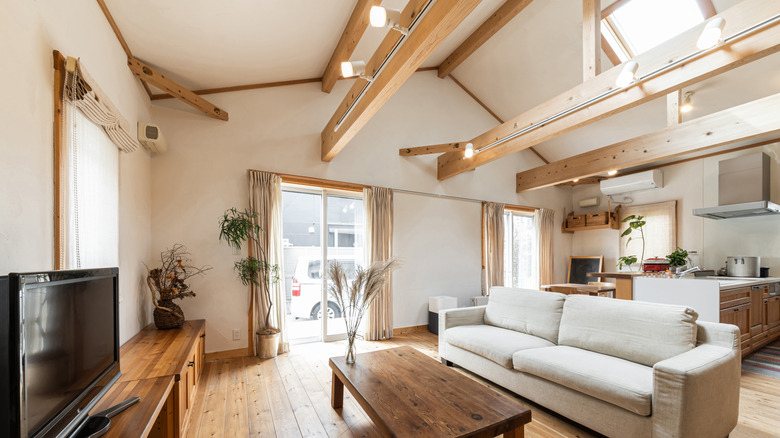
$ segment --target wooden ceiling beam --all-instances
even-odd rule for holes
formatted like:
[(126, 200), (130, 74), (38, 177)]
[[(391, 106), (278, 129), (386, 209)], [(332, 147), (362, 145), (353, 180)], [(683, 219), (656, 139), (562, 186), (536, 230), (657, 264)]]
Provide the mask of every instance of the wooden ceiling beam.
[[(399, 48), (394, 49), (404, 35), (392, 29), (366, 66), (366, 74), (373, 76), (384, 62), (382, 71), (361, 95), (366, 85), (364, 80), (359, 79), (339, 106), (321, 134), (322, 144), (322, 160), (331, 161), (415, 71), (478, 4), (480, 0), (453, 0), (446, 2), (435, 2), (428, 6), (428, 1), (411, 0), (402, 12), (401, 25), (407, 28), (427, 4), (427, 9), (409, 34), (403, 40)], [(386, 61), (389, 53), (394, 54)]]
[[(551, 139), (580, 127), (590, 124), (680, 89), (777, 52), (780, 48), (780, 24), (760, 29), (760, 30), (705, 53), (680, 65), (575, 111), (541, 125), (537, 124), (614, 89), (615, 81), (623, 66), (617, 66), (605, 72), (471, 140), (476, 151), (492, 143), (531, 126), (535, 128), (515, 138), (496, 145), (475, 155), (469, 159), (465, 159), (462, 152), (450, 152), (438, 157), (438, 179), (443, 180)], [(662, 67), (675, 60), (683, 58), (696, 51), (695, 43), (703, 28), (702, 24), (634, 58), (639, 64), (638, 77)], [(726, 21), (726, 37), (780, 13), (780, 2), (768, 2), (761, 0), (745, 0), (720, 14)]]
[(530, 4), (533, 0), (507, 0), (501, 7), (484, 22), (457, 48), (438, 66), (438, 76), (443, 79), (448, 75), (480, 47), (494, 35), (505, 25)]
[(378, 6), (382, 0), (358, 0), (358, 1), (349, 19), (328, 63), (322, 76), (322, 92), (330, 93), (341, 74), (340, 66), (341, 62), (349, 61), (351, 56), (363, 35), (369, 24), (369, 13), (372, 6)]
[(212, 104), (206, 100), (147, 65), (136, 58), (128, 58), (128, 65), (132, 72), (142, 80), (151, 84), (172, 95), (182, 101), (204, 113), (210, 117), (224, 121), (228, 121), (228, 113)]
[(517, 174), (516, 179), (516, 191), (522, 192), (605, 173), (611, 170), (620, 170), (652, 163), (657, 161), (759, 137), (774, 136), (780, 134), (780, 118), (775, 114), (780, 105), (780, 93), (680, 124), (671, 126), (658, 131), (604, 147)]
[(444, 153), (452, 151), (465, 150), (465, 143), (449, 143), (447, 144), (407, 148), (403, 148), (399, 149), (399, 156), (414, 156), (430, 154)]
[(602, 40), (601, 31), (601, 0), (582, 0), (583, 10), (582, 28), (583, 60), (583, 82), (595, 77), (601, 73), (601, 55), (602, 51), (601, 44)]

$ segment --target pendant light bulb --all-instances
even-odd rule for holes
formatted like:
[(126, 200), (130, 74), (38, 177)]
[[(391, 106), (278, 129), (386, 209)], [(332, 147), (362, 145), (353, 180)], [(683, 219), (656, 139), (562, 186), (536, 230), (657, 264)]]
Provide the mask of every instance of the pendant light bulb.
[(467, 143), (464, 155), (465, 158), (469, 158), (473, 157), (474, 154), (473, 145), (472, 143)]
[(706, 50), (715, 47), (722, 41), (721, 38), (725, 25), (725, 18), (717, 17), (707, 23), (697, 41), (697, 47), (701, 50)]
[(685, 95), (684, 100), (681, 106), (680, 107), (680, 111), (681, 113), (685, 113), (690, 112), (693, 108), (691, 100), (691, 96), (695, 93), (691, 92), (686, 92)]
[(627, 61), (623, 69), (616, 80), (616, 86), (620, 88), (624, 88), (629, 86), (636, 81), (635, 73), (636, 73), (638, 69), (638, 63), (634, 61)]

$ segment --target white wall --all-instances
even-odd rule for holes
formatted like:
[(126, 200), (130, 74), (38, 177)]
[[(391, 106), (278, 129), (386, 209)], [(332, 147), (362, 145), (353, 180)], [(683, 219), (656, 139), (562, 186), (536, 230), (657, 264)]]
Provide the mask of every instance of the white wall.
[[(763, 151), (771, 157), (771, 195), (774, 202), (780, 201), (780, 143), (765, 146), (664, 167), (664, 188), (632, 193), (626, 196), (633, 198), (633, 205), (674, 200), (678, 200), (677, 215), (678, 225), (677, 244), (688, 251), (695, 250), (700, 254), (697, 263), (715, 270), (725, 266), (726, 255), (757, 255), (762, 257), (762, 265), (771, 267), (770, 273), (780, 276), (780, 216), (712, 220), (693, 216), (692, 211), (696, 208), (716, 206), (718, 202), (718, 162), (738, 156)], [(614, 230), (575, 231), (572, 240), (572, 255), (605, 255), (605, 270), (614, 270), (619, 251), (619, 232)], [(574, 186), (572, 193), (572, 202), (578, 214), (606, 210), (607, 197), (601, 194), (597, 185)], [(577, 207), (579, 201), (594, 196), (601, 197), (601, 206), (584, 209)]]
[[(148, 120), (149, 103), (141, 88), (126, 66), (126, 58), (96, 2), (89, 0), (76, 0), (65, 2), (33, 2), (21, 0), (2, 0), (0, 19), (0, 68), (3, 72), (0, 91), (6, 103), (0, 110), (0, 146), (3, 158), (0, 162), (0, 183), (3, 207), (0, 213), (0, 273), (48, 270), (54, 268), (53, 215), (53, 70), (52, 51), (56, 49), (65, 55), (81, 58), (90, 73), (132, 125), (139, 119)], [(119, 231), (120, 291), (123, 300), (120, 304), (120, 341), (124, 342), (136, 333), (149, 320), (150, 310), (142, 304), (148, 293), (140, 285), (145, 274), (142, 262), (148, 260), (150, 251), (151, 217), (150, 157), (145, 151), (120, 155)]]
[[(192, 283), (198, 296), (181, 303), (188, 318), (207, 318), (207, 352), (246, 347), (246, 340), (232, 341), (232, 328), (245, 333), (248, 296), (247, 289), (237, 281), (231, 267), (236, 258), (227, 246), (218, 242), (217, 220), (227, 208), (247, 206), (246, 172), (249, 168), (500, 202), (556, 208), (559, 221), (564, 207), (570, 207), (570, 189), (552, 188), (518, 196), (514, 190), (515, 172), (536, 166), (537, 160), (528, 150), (442, 182), (436, 180), (436, 156), (399, 157), (398, 148), (469, 139), (494, 126), (497, 122), (451, 81), (437, 78), (434, 72), (415, 73), (330, 164), (320, 161), (320, 133), (352, 83), (341, 80), (331, 94), (322, 93), (317, 83), (250, 91), (210, 95), (208, 99), (229, 112), (230, 122), (210, 120), (175, 101), (157, 101), (152, 113), (169, 142), (169, 152), (152, 158), (153, 197), (152, 244), (155, 253), (177, 242), (188, 246), (195, 264), (208, 264), (216, 268), (205, 277)], [(440, 295), (447, 289), (463, 299), (480, 293), (479, 205), (398, 194), (395, 215), (396, 253), (406, 264), (395, 276), (395, 327), (426, 324), (425, 312), (428, 295)], [(563, 276), (570, 246), (570, 236), (555, 234), (556, 272)], [(408, 240), (406, 234), (425, 237), (443, 247), (426, 249), (417, 241)], [(460, 269), (469, 261), (472, 269)]]

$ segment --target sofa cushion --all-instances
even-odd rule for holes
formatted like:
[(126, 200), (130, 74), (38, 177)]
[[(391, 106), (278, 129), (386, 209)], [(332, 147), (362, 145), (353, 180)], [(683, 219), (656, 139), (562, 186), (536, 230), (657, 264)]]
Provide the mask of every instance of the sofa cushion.
[(446, 330), (445, 338), (448, 343), (486, 358), (508, 369), (512, 369), (513, 363), (513, 354), (520, 350), (553, 346), (554, 344), (544, 339), (510, 330), (492, 326), (482, 325), (472, 325), (454, 327)]
[(696, 346), (697, 332), (696, 320), (698, 316), (694, 310), (684, 306), (658, 304), (596, 297), (568, 295), (566, 299), (561, 320), (558, 344), (580, 348), (621, 358), (649, 366), (692, 349)]
[(642, 416), (647, 416), (651, 414), (653, 383), (653, 369), (630, 361), (572, 347), (562, 346), (551, 347), (519, 351), (513, 355), (513, 365), (516, 370), (546, 379)]
[(553, 343), (558, 343), (558, 331), (565, 295), (561, 294), (534, 290), (503, 287), (492, 287), (490, 291), (489, 300), (486, 308), (484, 320), (486, 324), (508, 329), (543, 338)]

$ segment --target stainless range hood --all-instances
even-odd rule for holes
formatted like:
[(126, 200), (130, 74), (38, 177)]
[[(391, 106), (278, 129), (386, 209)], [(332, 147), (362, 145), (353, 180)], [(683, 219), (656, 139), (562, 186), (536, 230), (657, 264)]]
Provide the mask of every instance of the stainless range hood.
[(718, 190), (720, 206), (694, 209), (693, 215), (717, 220), (723, 219), (780, 214), (780, 205), (773, 203), (769, 201), (770, 187), (770, 179), (769, 175), (770, 163), (769, 157), (763, 153), (755, 153), (719, 162)]
[(722, 219), (757, 216), (776, 214), (780, 214), (780, 205), (767, 201), (756, 201), (743, 203), (726, 205), (714, 207), (694, 209), (693, 215), (713, 219)]

